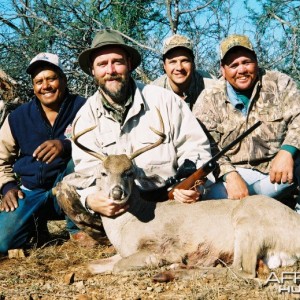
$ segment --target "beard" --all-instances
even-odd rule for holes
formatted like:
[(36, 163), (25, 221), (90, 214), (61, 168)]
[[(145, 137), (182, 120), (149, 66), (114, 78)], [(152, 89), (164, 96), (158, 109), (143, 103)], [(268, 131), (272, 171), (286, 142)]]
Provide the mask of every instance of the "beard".
[[(128, 75), (124, 76), (120, 75), (108, 75), (103, 78), (99, 79), (95, 79), (100, 89), (116, 103), (119, 104), (123, 104), (125, 103), (127, 99), (127, 95), (129, 91), (129, 77)], [(110, 85), (106, 83), (110, 81), (110, 80), (114, 80), (118, 82), (113, 84), (115, 85), (114, 86), (110, 86)]]

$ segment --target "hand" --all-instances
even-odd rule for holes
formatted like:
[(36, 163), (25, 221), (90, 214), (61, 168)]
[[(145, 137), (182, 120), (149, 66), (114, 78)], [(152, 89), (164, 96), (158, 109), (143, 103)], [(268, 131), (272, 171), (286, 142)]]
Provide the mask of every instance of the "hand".
[(237, 200), (243, 199), (245, 197), (249, 196), (249, 193), (247, 185), (243, 178), (242, 178), (238, 172), (234, 171), (229, 173), (226, 176), (226, 188), (228, 196), (228, 199)]
[(173, 194), (174, 196), (174, 200), (184, 203), (193, 203), (199, 200), (200, 194), (201, 196), (200, 192), (193, 190), (187, 190), (179, 189), (175, 189)]
[(119, 205), (115, 203), (112, 199), (105, 196), (101, 192), (97, 192), (89, 195), (86, 200), (87, 206), (92, 210), (97, 213), (99, 213), (102, 215), (110, 217), (114, 217), (119, 215), (123, 213), (127, 210), (129, 206), (127, 205)]
[(280, 150), (274, 158), (271, 163), (270, 171), (269, 174), (271, 183), (278, 183), (278, 184), (287, 182), (291, 184), (293, 180), (294, 160), (290, 152), (284, 150)]
[(60, 140), (49, 140), (47, 141), (46, 141), (39, 146), (37, 148), (33, 153), (33, 157), (36, 157), (36, 160), (40, 160), (47, 163), (47, 164), (52, 162), (55, 158), (61, 155), (63, 151), (63, 146)]
[(4, 211), (8, 212), (13, 211), (18, 207), (18, 199), (23, 199), (24, 197), (24, 195), (22, 191), (17, 189), (10, 189), (5, 195), (2, 200), (2, 205), (1, 203), (0, 211)]

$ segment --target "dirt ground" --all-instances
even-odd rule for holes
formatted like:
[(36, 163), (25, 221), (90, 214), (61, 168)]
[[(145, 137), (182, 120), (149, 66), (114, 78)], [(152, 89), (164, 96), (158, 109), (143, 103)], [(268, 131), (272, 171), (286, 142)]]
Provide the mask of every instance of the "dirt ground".
[[(26, 256), (22, 258), (12, 258), (4, 257), (0, 258), (0, 300), (15, 300), (24, 299), (29, 300), (44, 299), (66, 299), (87, 300), (110, 299), (131, 299), (135, 300), (142, 299), (164, 299), (168, 300), (195, 299), (199, 300), (210, 299), (226, 300), (243, 299), (300, 299), (300, 288), (294, 285), (293, 291), (279, 293), (279, 288), (284, 286), (277, 283), (266, 284), (266, 277), (255, 280), (245, 280), (240, 278), (227, 267), (206, 268), (194, 270), (182, 270), (173, 281), (165, 283), (155, 282), (154, 276), (165, 269), (155, 270), (146, 270), (122, 273), (117, 275), (109, 273), (98, 275), (93, 275), (88, 271), (86, 266), (90, 261), (114, 255), (114, 248), (109, 245), (101, 246), (92, 250), (79, 247), (69, 240), (62, 221), (53, 221), (48, 223), (51, 236), (49, 242), (39, 248), (34, 248), (25, 252)], [(296, 272), (300, 265), (291, 268), (276, 270), (276, 275), (279, 279), (283, 272)], [(285, 286), (290, 284), (291, 280)]]

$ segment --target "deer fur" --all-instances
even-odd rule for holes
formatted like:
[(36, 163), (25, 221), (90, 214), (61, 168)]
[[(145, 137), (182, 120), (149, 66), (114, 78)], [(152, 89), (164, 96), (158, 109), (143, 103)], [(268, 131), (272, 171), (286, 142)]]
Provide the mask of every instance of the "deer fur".
[[(256, 276), (256, 270), (257, 260), (262, 258), (270, 268), (274, 268), (294, 264), (300, 255), (300, 241), (297, 237), (300, 232), (300, 216), (288, 207), (274, 199), (262, 195), (250, 196), (242, 200), (217, 200), (201, 201), (191, 204), (180, 203), (176, 201), (156, 202), (145, 201), (140, 196), (134, 181), (134, 167), (132, 163), (132, 158), (125, 155), (110, 155), (105, 158), (101, 156), (100, 168), (102, 176), (97, 178), (95, 189), (104, 191), (117, 203), (129, 203), (129, 209), (121, 215), (114, 217), (101, 216), (106, 235), (117, 251), (117, 256), (90, 264), (89, 269), (94, 273), (111, 270), (115, 272), (146, 267), (157, 267), (167, 264), (182, 263), (190, 267), (203, 266), (214, 266), (219, 263), (229, 264), (244, 277), (252, 278)], [(75, 188), (77, 177), (72, 174), (56, 186), (56, 193), (58, 200), (65, 212), (72, 206), (76, 206), (76, 213), (90, 222), (91, 215), (82, 205)], [(72, 180), (75, 180), (75, 186), (69, 184)]]
[[(159, 202), (159, 203), (145, 201), (140, 198), (134, 186), (133, 193), (128, 199), (129, 207), (127, 212), (114, 218), (101, 216), (104, 229), (108, 238), (118, 252), (118, 256), (90, 264), (89, 268), (93, 273), (97, 273), (109, 270), (116, 272), (147, 267), (156, 267), (168, 264), (183, 263), (191, 267), (203, 266), (205, 267), (214, 266), (221, 263), (230, 265), (243, 276), (249, 278), (255, 277), (257, 260), (262, 259), (271, 269), (283, 266), (293, 265), (300, 256), (300, 243), (297, 237), (300, 231), (300, 216), (289, 208), (276, 200), (262, 195), (250, 196), (240, 201), (228, 200), (213, 200), (198, 202), (191, 204), (185, 204), (174, 201)], [(66, 203), (66, 201), (80, 202), (79, 197), (74, 187), (69, 185), (65, 182), (61, 182), (57, 188), (57, 193), (60, 203)], [(72, 199), (63, 199), (65, 191), (72, 192)], [(87, 213), (82, 205), (82, 214)], [(106, 265), (112, 261), (113, 265)]]

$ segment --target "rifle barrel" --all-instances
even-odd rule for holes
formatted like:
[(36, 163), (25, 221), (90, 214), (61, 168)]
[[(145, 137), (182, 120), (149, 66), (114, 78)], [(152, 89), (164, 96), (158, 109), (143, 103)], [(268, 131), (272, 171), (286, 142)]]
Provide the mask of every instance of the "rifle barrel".
[[(215, 166), (216, 161), (222, 156), (229, 150), (253, 131), (259, 126), (260, 126), (262, 122), (258, 121), (252, 126), (240, 135), (233, 141), (226, 146), (220, 151), (215, 155), (201, 167), (192, 174), (182, 181), (176, 185), (169, 191), (168, 195), (169, 199), (174, 199), (173, 193), (175, 188), (182, 188), (187, 189), (191, 188), (194, 184), (196, 180), (206, 177), (210, 172), (212, 172)], [(201, 174), (201, 176), (200, 177), (197, 175)]]
[(208, 161), (204, 164), (204, 166), (215, 163), (215, 162), (229, 150), (233, 147), (248, 135), (258, 127), (260, 126), (262, 122), (260, 121), (258, 121), (252, 126), (240, 135), (233, 141), (226, 146), (215, 155)]

